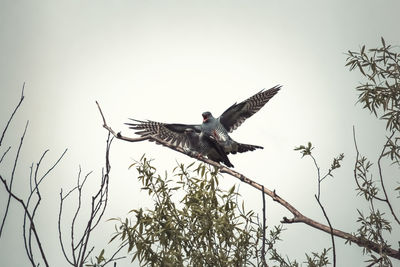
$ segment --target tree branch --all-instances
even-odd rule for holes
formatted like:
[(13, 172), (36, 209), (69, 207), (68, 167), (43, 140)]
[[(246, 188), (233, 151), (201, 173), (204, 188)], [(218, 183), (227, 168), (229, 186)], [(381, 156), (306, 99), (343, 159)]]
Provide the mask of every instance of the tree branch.
[(333, 266), (336, 267), (336, 251), (334, 237), (333, 232), (333, 228), (328, 217), (326, 212), (319, 198), (315, 195), (315, 197), (320, 207), (323, 212), (324, 216), (328, 223), (330, 229), (330, 233), (332, 245), (333, 255)]
[(332, 167), (321, 179), (320, 168), (315, 158), (312, 154), (308, 154), (312, 159), (317, 170), (318, 186), (318, 192), (316, 196), (315, 194), (315, 197), (320, 207), (323, 212), (324, 216), (328, 223), (330, 229), (330, 233), (332, 245), (333, 259), (333, 267), (336, 267), (336, 250), (335, 245), (333, 232), (333, 228), (328, 217), (326, 212), (320, 200), (321, 192), (321, 182), (329, 175), (331, 175)]
[[(105, 118), (97, 101), (96, 102), (98, 108), (103, 120), (103, 127), (118, 139), (130, 142), (136, 142), (145, 140), (154, 141), (176, 151), (209, 164), (219, 169), (221, 173), (226, 173), (255, 188), (263, 192), (288, 210), (294, 216), (291, 220), (284, 216), (282, 223), (304, 223), (312, 227), (327, 233), (344, 239), (357, 244), (362, 247), (365, 247), (379, 253), (381, 249), (380, 245), (363, 238), (359, 238), (345, 232), (336, 229), (332, 229), (328, 226), (320, 223), (305, 216), (301, 213), (293, 206), (288, 202), (282, 198), (275, 192), (252, 180), (240, 173), (204, 157), (200, 158), (197, 158), (187, 154), (182, 148), (172, 145), (165, 141), (154, 136), (149, 136), (138, 138), (133, 138), (122, 136), (121, 133), (116, 133), (111, 127), (107, 125)], [(389, 256), (400, 260), (400, 252), (391, 248), (385, 248), (385, 253)]]
[[(14, 177), (15, 172), (19, 157), (20, 152), (23, 142), (26, 132), (29, 122), (28, 120), (21, 138), (20, 139), (20, 143), (18, 148), (17, 153), (15, 158), (13, 167), (9, 184), (9, 188), (10, 192), (12, 192), (12, 188)], [(6, 219), (8, 214), (10, 202), (12, 197), (11, 194), (9, 194), (6, 206), (5, 212), (0, 229), (0, 239), (2, 234)], [(3, 135), (5, 132), (4, 130)]]
[[(80, 210), (82, 205), (82, 191), (87, 179), (91, 172), (87, 173), (82, 181), (80, 180), (81, 174), (81, 168), (79, 168), (77, 185), (64, 195), (62, 189), (60, 193), (60, 203), (58, 221), (58, 233), (62, 251), (66, 260), (73, 266), (83, 267), (84, 265), (94, 249), (94, 247), (88, 247), (90, 238), (93, 231), (101, 220), (106, 208), (108, 200), (108, 195), (109, 175), (111, 168), (109, 157), (109, 153), (113, 137), (111, 137), (111, 133), (108, 133), (106, 148), (106, 157), (105, 168), (103, 168), (101, 178), (99, 189), (91, 198), (89, 218), (87, 221), (86, 226), (76, 244), (75, 239), (75, 228)], [(78, 203), (73, 216), (71, 225), (70, 236), (71, 256), (69, 256), (65, 248), (62, 233), (61, 225), (64, 200), (69, 197), (75, 191), (77, 191)]]
[(2, 143), (2, 142), (9, 125), (11, 122), (15, 114), (19, 108), (22, 103), (22, 102), (24, 99), (24, 93), (25, 81), (23, 84), (20, 100), (16, 107), (15, 108), (8, 121), (5, 128), (4, 129), (2, 135), (0, 139), (0, 148)]
[(262, 186), (262, 192), (261, 190), (262, 195), (263, 207), (262, 212), (263, 210), (263, 228), (262, 245), (261, 253), (262, 255), (261, 260), (264, 266), (267, 267), (268, 267), (268, 264), (266, 263), (265, 252), (265, 242), (266, 236), (265, 238), (266, 232), (266, 213), (265, 194), (263, 193), (264, 189), (264, 186)]
[(381, 165), (381, 159), (384, 157), (386, 148), (390, 141), (393, 136), (394, 136), (395, 132), (394, 130), (393, 132), (389, 138), (388, 139), (380, 155), (378, 160), (378, 164), (379, 176), (381, 185), (385, 198), (384, 200), (387, 204), (396, 222), (400, 225), (400, 221), (398, 217), (397, 217), (389, 200), (385, 187), (383, 179), (383, 175)]
[(0, 159), (0, 164), (2, 162), (4, 158), (11, 148), (11, 146), (9, 146), (7, 150), (3, 153), (3, 155)]
[[(5, 179), (4, 179), (0, 175), (0, 179), (9, 195), (14, 199), (20, 203), (24, 210), (26, 215), (27, 215), (30, 223), (30, 227), (29, 228), (33, 233), (40, 252), (42, 258), (44, 262), (45, 266), (49, 266), (48, 262), (41, 244), (39, 236), (36, 230), (35, 224), (34, 223), (34, 219), (29, 211), (27, 206), (25, 205), (24, 201), (15, 195), (8, 186)], [(33, 257), (30, 259), (33, 266), (37, 266), (36, 265), (33, 261)], [(32, 251), (30, 251), (30, 255), (32, 255)]]

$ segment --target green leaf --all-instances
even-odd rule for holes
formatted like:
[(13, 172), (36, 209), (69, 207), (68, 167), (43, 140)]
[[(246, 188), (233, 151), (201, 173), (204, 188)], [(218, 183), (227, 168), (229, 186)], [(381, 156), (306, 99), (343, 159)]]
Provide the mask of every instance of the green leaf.
[(103, 248), (100, 254), (97, 259), (98, 262), (96, 263), (100, 264), (104, 259), (104, 254), (105, 250)]
[(132, 167), (136, 165), (136, 163), (131, 163), (133, 164), (129, 165), (128, 170)]

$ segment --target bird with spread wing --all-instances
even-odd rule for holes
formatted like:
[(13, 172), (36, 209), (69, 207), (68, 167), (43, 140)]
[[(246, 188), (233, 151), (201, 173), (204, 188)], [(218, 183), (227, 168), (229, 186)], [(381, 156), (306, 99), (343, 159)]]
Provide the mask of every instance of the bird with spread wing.
[(212, 160), (218, 162), (222, 162), (229, 167), (233, 167), (227, 156), (230, 153), (235, 154), (264, 148), (260, 146), (240, 143), (233, 140), (228, 134), (238, 128), (246, 119), (250, 117), (258, 111), (280, 90), (281, 86), (277, 85), (267, 90), (262, 90), (249, 98), (239, 103), (234, 104), (226, 110), (217, 118), (213, 117), (210, 111), (202, 113), (203, 120), (203, 124), (189, 124), (165, 123), (148, 120), (142, 121), (131, 119), (134, 123), (125, 123), (132, 129), (139, 130), (135, 133), (141, 136), (153, 136), (161, 139), (172, 145), (181, 147), (191, 155), (206, 156)]

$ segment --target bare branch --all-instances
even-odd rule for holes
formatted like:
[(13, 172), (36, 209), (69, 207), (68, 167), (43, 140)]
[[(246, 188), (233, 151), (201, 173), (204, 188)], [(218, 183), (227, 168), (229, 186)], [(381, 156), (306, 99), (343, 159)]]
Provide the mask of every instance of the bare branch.
[(107, 125), (105, 118), (99, 105), (97, 101), (96, 102), (96, 103), (98, 107), (100, 113), (102, 117), (103, 123), (103, 127), (109, 131), (113, 136), (119, 139), (130, 142), (137, 142), (145, 140), (149, 140), (150, 138), (146, 136), (147, 137), (132, 138), (128, 137), (124, 137), (119, 133), (115, 133), (113, 129)]
[[(328, 226), (320, 223), (305, 216), (301, 213), (293, 206), (281, 197), (277, 195), (277, 193), (248, 178), (242, 174), (204, 157), (200, 158), (193, 157), (189, 155), (180, 147), (174, 146), (154, 136), (146, 136), (146, 138), (131, 138), (123, 136), (120, 133), (116, 134), (107, 124), (98, 102), (96, 103), (103, 119), (103, 127), (106, 129), (118, 139), (131, 142), (134, 142), (146, 140), (155, 141), (169, 148), (181, 153), (219, 168), (220, 172), (228, 174), (253, 187), (263, 192), (288, 210), (294, 217), (291, 219), (284, 217), (282, 223), (304, 223), (314, 228), (344, 239), (357, 244), (358, 245), (372, 250), (378, 253), (382, 250), (380, 245), (369, 240), (357, 237), (345, 232), (336, 229), (332, 229)], [(398, 259), (400, 259), (400, 252), (391, 248), (384, 248), (386, 254), (391, 257)]]
[[(4, 179), (0, 175), (0, 179), (9, 195), (14, 199), (20, 203), (28, 217), (30, 224), (30, 229), (33, 233), (41, 255), (42, 259), (44, 262), (45, 266), (49, 266), (48, 262), (41, 244), (40, 239), (35, 226), (33, 217), (32, 216), (28, 209), (23, 200), (16, 196), (11, 190), (7, 184), (5, 179)], [(32, 261), (31, 260), (32, 265), (35, 266), (37, 265)], [(30, 252), (32, 256), (32, 251), (30, 251)]]
[(1, 156), (0, 163), (1, 163), (8, 152), (11, 148), (11, 146), (9, 146), (7, 150), (4, 152), (2, 158)]
[[(9, 184), (9, 188), (10, 192), (12, 192), (12, 188), (14, 177), (15, 172), (19, 157), (20, 152), (23, 142), (26, 132), (29, 122), (30, 121), (27, 121), (22, 137), (20, 138), (20, 142), (15, 159)], [(11, 194), (9, 194), (6, 206), (5, 212), (0, 229), (0, 239), (2, 234), (6, 219), (8, 214), (10, 202), (11, 200)]]
[(8, 121), (3, 131), (2, 135), (0, 139), (0, 148), (2, 143), (2, 142), (9, 125), (11, 122), (15, 114), (19, 108), (22, 103), (22, 102), (24, 99), (24, 93), (25, 81), (23, 84), (20, 100), (16, 107), (15, 108)]
[(266, 236), (265, 238), (266, 232), (266, 208), (265, 199), (265, 195), (263, 191), (264, 191), (264, 186), (262, 186), (262, 192), (261, 190), (262, 195), (263, 207), (262, 212), (263, 210), (263, 235), (262, 239), (261, 260), (262, 261), (264, 266), (268, 267), (268, 264), (266, 263), (265, 254), (265, 242)]
[(336, 265), (336, 252), (335, 243), (334, 239), (333, 228), (328, 217), (326, 212), (319, 198), (315, 195), (315, 197), (320, 207), (323, 212), (324, 216), (327, 221), (330, 228), (330, 233), (332, 245), (333, 255), (333, 266), (335, 267)]
[[(98, 191), (92, 196), (90, 205), (91, 209), (86, 226), (76, 243), (75, 228), (82, 204), (82, 190), (86, 182), (88, 177), (92, 172), (87, 173), (81, 182), (81, 168), (79, 168), (77, 183), (78, 184), (64, 195), (62, 189), (60, 193), (60, 204), (58, 222), (59, 241), (65, 258), (72, 266), (84, 266), (84, 265), (94, 250), (94, 247), (88, 247), (90, 238), (93, 231), (96, 227), (104, 214), (108, 200), (108, 193), (109, 175), (111, 167), (109, 161), (109, 153), (112, 141), (111, 133), (108, 133), (108, 136), (106, 146), (106, 156), (105, 171), (103, 168), (100, 184)], [(61, 226), (63, 208), (65, 199), (71, 196), (71, 194), (77, 190), (78, 203), (72, 219), (70, 237), (71, 255), (70, 257), (65, 249)]]
[[(65, 258), (70, 265), (74, 265), (73, 261), (69, 259), (65, 250), (64, 244), (62, 239), (61, 222), (61, 217), (63, 205), (63, 199), (64, 201), (65, 197), (63, 197), (63, 191), (61, 188), (60, 197), (61, 201), (60, 202), (59, 212), (58, 221), (58, 228), (59, 240), (61, 247), (61, 249)], [(72, 190), (66, 195), (68, 196), (73, 190)]]
[(116, 255), (125, 247), (129, 245), (129, 242), (127, 241), (119, 247), (114, 253), (111, 257), (110, 259), (106, 260), (104, 264), (101, 266), (104, 266), (108, 264), (109, 263), (114, 261), (114, 266), (116, 266), (115, 260), (116, 261), (120, 259), (126, 258), (126, 256), (118, 257), (117, 259)]

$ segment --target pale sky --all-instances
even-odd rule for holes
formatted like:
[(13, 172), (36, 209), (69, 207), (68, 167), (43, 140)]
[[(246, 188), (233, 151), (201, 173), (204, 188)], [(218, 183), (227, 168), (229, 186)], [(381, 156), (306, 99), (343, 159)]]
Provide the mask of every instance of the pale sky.
[[(262, 89), (281, 84), (283, 89), (260, 111), (244, 123), (232, 136), (236, 141), (264, 146), (264, 150), (229, 156), (235, 169), (278, 193), (307, 216), (326, 224), (314, 196), (317, 189), (316, 172), (310, 159), (302, 159), (294, 147), (312, 140), (316, 157), (323, 171), (328, 169), (334, 156), (344, 152), (345, 160), (333, 179), (327, 179), (322, 186), (322, 200), (334, 227), (347, 232), (356, 232), (357, 207), (367, 213), (368, 208), (360, 197), (356, 197), (353, 175), (355, 152), (352, 136), (352, 125), (356, 127), (359, 149), (374, 162), (384, 142), (383, 124), (356, 105), (356, 87), (362, 79), (358, 72), (350, 73), (345, 66), (346, 51), (358, 49), (364, 44), (372, 48), (380, 45), (381, 35), (389, 44), (400, 45), (398, 22), (399, 1), (22, 1), (0, 0), (0, 127), (1, 131), (20, 96), (22, 84), (26, 81), (25, 100), (8, 133), (0, 150), (1, 155), (8, 145), (13, 145), (5, 165), (0, 166), (0, 173), (7, 177), (26, 120), (30, 121), (14, 185), (15, 192), (22, 196), (27, 193), (30, 164), (38, 161), (45, 148), (50, 150), (43, 164), (43, 169), (51, 165), (67, 147), (67, 156), (42, 186), (43, 199), (37, 217), (45, 249), (52, 266), (68, 266), (61, 254), (56, 233), (60, 188), (70, 189), (75, 183), (80, 164), (84, 173), (94, 170), (86, 192), (88, 196), (96, 188), (103, 163), (106, 134), (94, 100), (99, 101), (110, 126), (126, 135), (134, 136), (123, 123), (130, 117), (164, 122), (201, 123), (201, 112), (209, 110), (217, 117), (233, 103), (242, 101)], [(142, 193), (134, 171), (127, 167), (144, 153), (151, 157), (161, 173), (172, 170), (176, 161), (190, 163), (192, 159), (150, 142), (130, 143), (116, 140), (112, 148), (111, 161), (110, 199), (103, 222), (92, 240), (99, 252), (107, 243), (114, 231), (114, 223), (105, 221), (112, 217), (126, 217), (129, 210), (150, 205), (151, 201)], [(305, 259), (304, 254), (332, 246), (328, 235), (302, 224), (286, 225), (279, 251), (302, 263)], [(28, 266), (28, 260), (23, 249), (21, 232), (22, 224), (22, 209), (13, 202), (4, 235), (0, 240), (0, 258), (3, 266)], [(361, 247), (344, 245), (344, 240), (336, 238), (338, 266), (365, 266)], [(261, 213), (261, 193), (242, 183), (239, 189), (248, 207)], [(267, 223), (271, 228), (290, 213), (271, 200), (267, 200)], [(221, 186), (228, 188), (240, 182), (226, 175)], [(0, 189), (0, 206), (4, 207), (6, 200), (5, 191)], [(387, 238), (393, 242), (399, 230)], [(389, 179), (388, 186), (396, 183)]]

